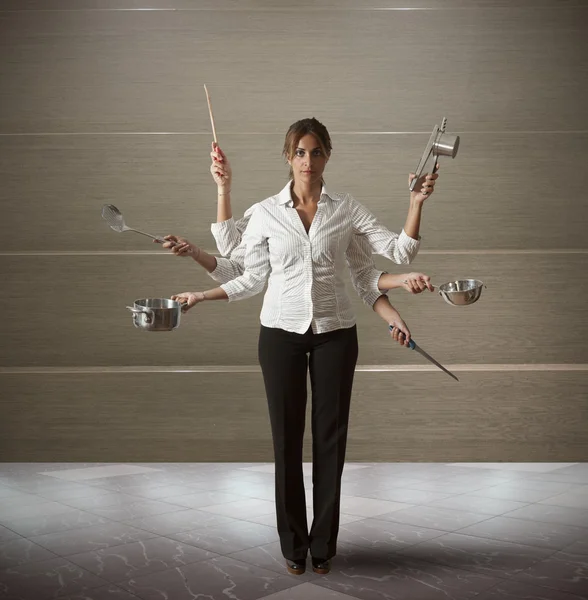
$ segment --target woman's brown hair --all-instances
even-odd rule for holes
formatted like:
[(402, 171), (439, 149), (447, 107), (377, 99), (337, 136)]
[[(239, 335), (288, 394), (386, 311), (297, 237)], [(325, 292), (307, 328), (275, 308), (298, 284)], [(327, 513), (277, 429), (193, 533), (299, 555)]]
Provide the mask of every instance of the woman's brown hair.
[[(328, 158), (331, 154), (332, 148), (330, 136), (326, 128), (323, 124), (313, 117), (300, 120), (291, 125), (286, 135), (283, 150), (283, 154), (287, 160), (292, 158), (299, 142), (301, 138), (308, 134), (312, 134), (317, 140), (321, 149)], [(293, 179), (293, 170), (290, 168), (289, 178)]]

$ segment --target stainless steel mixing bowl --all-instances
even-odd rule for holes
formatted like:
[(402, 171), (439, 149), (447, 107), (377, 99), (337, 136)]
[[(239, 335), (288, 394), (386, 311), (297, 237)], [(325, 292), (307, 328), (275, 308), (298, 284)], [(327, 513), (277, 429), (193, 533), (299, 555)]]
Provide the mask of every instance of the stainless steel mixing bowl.
[(473, 304), (479, 299), (482, 292), (482, 287), (486, 287), (483, 282), (475, 279), (465, 279), (446, 283), (439, 286), (439, 293), (447, 303), (453, 306), (464, 306)]

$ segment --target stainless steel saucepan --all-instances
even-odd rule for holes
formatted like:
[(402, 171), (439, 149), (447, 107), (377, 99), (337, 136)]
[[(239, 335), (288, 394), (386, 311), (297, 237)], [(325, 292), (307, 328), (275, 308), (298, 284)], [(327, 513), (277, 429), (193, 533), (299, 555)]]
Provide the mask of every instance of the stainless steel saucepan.
[(178, 302), (167, 298), (145, 298), (136, 300), (133, 307), (127, 306), (126, 308), (132, 312), (134, 326), (147, 331), (171, 331), (175, 329), (180, 325), (181, 309), (182, 305)]

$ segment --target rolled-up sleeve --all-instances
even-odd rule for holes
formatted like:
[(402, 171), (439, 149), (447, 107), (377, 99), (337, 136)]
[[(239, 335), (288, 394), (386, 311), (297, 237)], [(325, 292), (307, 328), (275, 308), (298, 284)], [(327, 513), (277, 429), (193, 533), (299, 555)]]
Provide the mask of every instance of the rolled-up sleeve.
[(242, 240), (242, 236), (249, 222), (256, 204), (247, 210), (243, 218), (235, 221), (232, 217), (225, 221), (211, 224), (211, 230), (216, 242), (221, 257), (216, 259), (217, 264), (215, 270), (209, 273), (210, 277), (219, 283), (224, 284), (242, 275), (244, 271), (244, 247), (240, 248)]
[(213, 223), (211, 225), (211, 231), (216, 243), (219, 253), (224, 257), (228, 257), (233, 250), (239, 245), (241, 239), (241, 235), (236, 226), (234, 219), (232, 217), (225, 221)]
[(226, 283), (242, 275), (244, 270), (244, 265), (232, 257), (230, 258), (218, 257), (216, 260), (216, 267), (213, 271), (208, 273), (211, 278), (221, 284)]
[(382, 225), (370, 211), (350, 196), (349, 197), (354, 234), (366, 238), (373, 253), (383, 256), (398, 264), (410, 264), (417, 254), (420, 246), (420, 237), (416, 240), (407, 235), (403, 228), (399, 235)]
[[(252, 213), (247, 227), (243, 233), (242, 240), (238, 247), (233, 252), (231, 258), (228, 262), (238, 264), (242, 262), (244, 270), (241, 275), (220, 286), (226, 293), (230, 302), (244, 299), (254, 296), (263, 290), (270, 271), (270, 258), (268, 244), (268, 240), (263, 231), (263, 209), (259, 206)], [(217, 259), (217, 271), (220, 266)], [(220, 259), (221, 262), (228, 259)]]
[(228, 220), (211, 224), (211, 231), (216, 243), (219, 253), (224, 257), (229, 257), (234, 250), (240, 245), (243, 233), (248, 225), (252, 213), (255, 207), (255, 205), (247, 210), (242, 218), (236, 221), (232, 217)]
[(346, 251), (346, 261), (350, 272), (352, 284), (358, 295), (366, 305), (373, 307), (377, 299), (386, 293), (378, 289), (378, 282), (383, 271), (376, 269), (375, 265), (373, 261), (369, 245), (365, 237), (352, 235)]

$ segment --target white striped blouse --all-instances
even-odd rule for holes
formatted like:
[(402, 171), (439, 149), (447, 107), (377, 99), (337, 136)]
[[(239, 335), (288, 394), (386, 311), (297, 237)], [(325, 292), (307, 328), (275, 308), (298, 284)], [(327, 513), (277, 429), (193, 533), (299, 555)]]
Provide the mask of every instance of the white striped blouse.
[(211, 226), (220, 252), (230, 254), (230, 258), (217, 258), (217, 266), (211, 275), (225, 291), (230, 301), (248, 298), (262, 291), (269, 277), (260, 318), (262, 325), (302, 334), (311, 327), (315, 334), (353, 326), (356, 320), (343, 280), (343, 269), (349, 268), (353, 285), (364, 302), (371, 307), (383, 292), (378, 289), (377, 283), (382, 271), (375, 269), (371, 252), (384, 255), (398, 264), (409, 264), (418, 253), (419, 241), (409, 237), (403, 230), (399, 236), (382, 226), (373, 215), (350, 195), (329, 193), (324, 187), (308, 234), (292, 201), (289, 182), (280, 193), (254, 205), (239, 224), (248, 223), (242, 235), (233, 219)]

